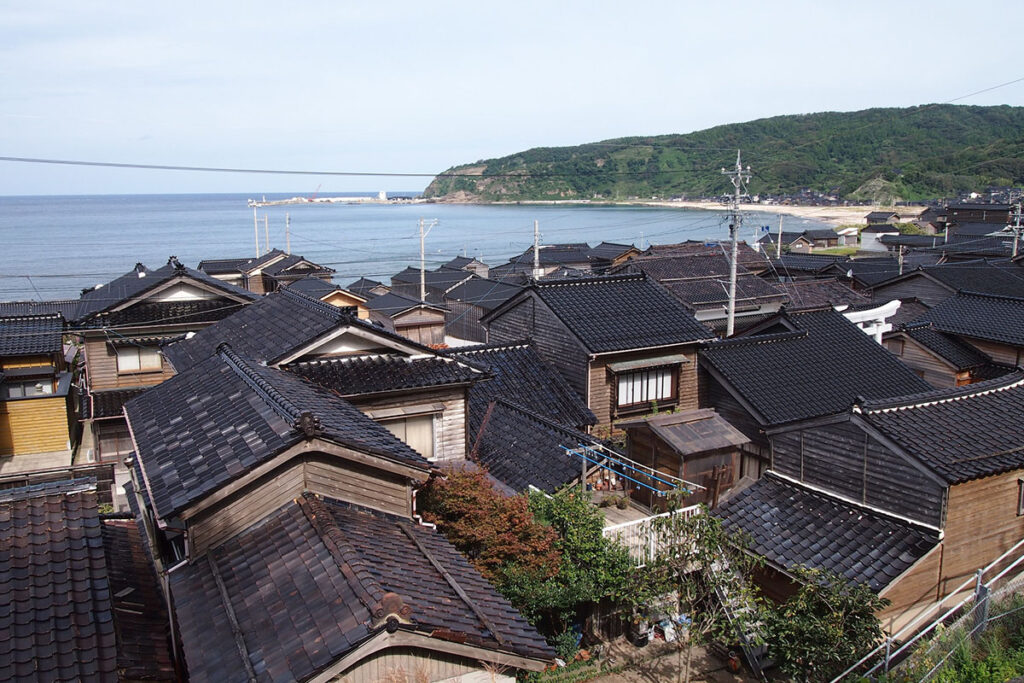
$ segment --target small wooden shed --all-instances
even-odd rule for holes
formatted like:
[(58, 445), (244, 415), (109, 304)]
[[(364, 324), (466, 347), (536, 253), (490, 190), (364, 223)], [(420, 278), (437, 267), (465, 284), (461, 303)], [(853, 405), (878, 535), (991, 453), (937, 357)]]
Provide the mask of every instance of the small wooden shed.
[[(739, 477), (740, 447), (750, 440), (711, 409), (698, 409), (621, 422), (616, 425), (626, 430), (628, 457), (661, 473), (697, 484), (705, 488), (695, 491), (687, 500), (687, 504), (705, 503), (714, 508), (721, 494), (733, 487)], [(658, 497), (645, 487), (639, 487), (630, 494), (637, 501), (651, 507), (658, 507)], [(658, 488), (667, 490), (669, 485), (656, 482)]]

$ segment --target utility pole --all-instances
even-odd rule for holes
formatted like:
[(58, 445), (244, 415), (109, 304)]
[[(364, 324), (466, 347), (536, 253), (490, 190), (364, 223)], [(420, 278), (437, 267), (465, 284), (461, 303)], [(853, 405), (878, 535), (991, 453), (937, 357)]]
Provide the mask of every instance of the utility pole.
[[(419, 221), (420, 257), (420, 301), (424, 303), (426, 299), (425, 276), (425, 237), (429, 234), (430, 230), (438, 224), (438, 220), (434, 219), (430, 220), (428, 225), (426, 220), (422, 218)], [(424, 229), (426, 226), (426, 232)]]
[(898, 250), (898, 275), (902, 275), (904, 268), (904, 259), (905, 251), (906, 247), (903, 245), (899, 245)]
[(1015, 258), (1018, 254), (1018, 244), (1021, 236), (1022, 226), (1021, 222), (1022, 218), (1022, 203), (1018, 201), (1015, 212), (1015, 222), (1013, 226), (1010, 226), (1014, 234), (1012, 249), (1012, 257)]
[(779, 218), (778, 241), (777, 247), (776, 258), (781, 258), (782, 238), (783, 229), (782, 231), (783, 222), (783, 214), (779, 213)]
[(533, 264), (532, 278), (535, 282), (541, 278), (541, 274), (539, 255), (539, 221), (535, 219), (534, 224)]
[(269, 253), (270, 249), (269, 244), (269, 219), (268, 215), (264, 215), (265, 240), (265, 253)]
[(261, 254), (260, 249), (259, 243), (258, 226), (258, 222), (257, 211), (256, 206), (253, 206), (254, 218), (254, 231), (256, 251), (256, 258), (259, 258)]
[(285, 233), (286, 241), (286, 253), (290, 256), (290, 215), (286, 212), (286, 229)]
[(740, 150), (738, 150), (735, 171), (727, 171), (723, 167), (721, 173), (729, 177), (735, 189), (731, 222), (729, 227), (731, 243), (730, 276), (728, 296), (727, 321), (726, 337), (730, 337), (734, 334), (735, 320), (735, 310), (738, 250), (737, 236), (741, 223), (741, 218), (739, 210), (740, 201), (743, 185), (750, 181), (750, 167), (742, 168)]

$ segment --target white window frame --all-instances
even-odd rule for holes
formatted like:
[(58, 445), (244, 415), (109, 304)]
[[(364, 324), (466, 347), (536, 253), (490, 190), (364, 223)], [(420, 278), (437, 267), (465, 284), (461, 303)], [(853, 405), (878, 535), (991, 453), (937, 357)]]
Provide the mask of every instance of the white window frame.
[(141, 346), (116, 346), (115, 351), (118, 374), (130, 374), (154, 372), (159, 372), (163, 369), (162, 362), (162, 357), (158, 348)]
[(645, 368), (615, 374), (616, 388), (616, 408), (621, 410), (650, 405), (654, 402), (674, 402), (678, 397), (677, 367), (673, 366), (659, 366), (661, 367)]

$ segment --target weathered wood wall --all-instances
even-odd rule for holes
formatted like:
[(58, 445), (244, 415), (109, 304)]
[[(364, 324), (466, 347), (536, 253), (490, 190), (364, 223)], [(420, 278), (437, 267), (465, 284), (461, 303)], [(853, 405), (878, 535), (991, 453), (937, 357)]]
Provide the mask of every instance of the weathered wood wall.
[(394, 647), (375, 653), (331, 680), (336, 683), (380, 683), (390, 681), (458, 681), (462, 683), (511, 683), (516, 680), (514, 675), (486, 672), (480, 663), (453, 655), (407, 647)]
[(1004, 344), (977, 339), (964, 337), (963, 340), (988, 355), (997, 363), (1018, 367), (1024, 364), (1024, 349)]
[(426, 391), (398, 396), (368, 397), (356, 396), (349, 399), (354, 405), (374, 419), (397, 419), (405, 415), (422, 414), (433, 412), (435, 406), (442, 407), (440, 419), (435, 422), (435, 449), (434, 456), (436, 460), (464, 459), (466, 455), (467, 441), (466, 401), (467, 391), (463, 388), (434, 391)]
[(449, 310), (445, 315), (445, 328), (448, 335), (461, 339), (484, 343), (487, 339), (487, 331), (480, 321), (484, 311), (479, 306), (466, 302), (450, 300), (445, 299), (445, 305)]
[(625, 410), (617, 409), (617, 378), (607, 367), (612, 363), (676, 354), (685, 354), (689, 362), (679, 364), (676, 377), (677, 400), (661, 402), (658, 406), (659, 411), (675, 408), (681, 411), (697, 408), (699, 402), (695, 351), (685, 346), (678, 346), (654, 350), (597, 356), (590, 364), (589, 406), (598, 419), (598, 424), (608, 424), (625, 414), (635, 416), (653, 412), (649, 410), (639, 410), (635, 407)]
[(937, 527), (942, 525), (945, 489), (914, 466), (885, 447), (849, 421), (774, 434), (771, 438), (774, 469), (799, 481), (833, 491), (844, 497)]
[(174, 371), (161, 353), (161, 370), (134, 372), (119, 374), (117, 370), (117, 359), (115, 349), (101, 337), (90, 337), (85, 339), (84, 349), (89, 385), (91, 389), (98, 390), (140, 386), (150, 386), (158, 384), (175, 375)]
[(927, 351), (913, 340), (908, 338), (895, 338), (885, 341), (886, 348), (895, 354), (909, 367), (930, 384), (937, 388), (950, 388), (958, 386), (957, 382), (958, 376), (956, 371), (933, 354)]
[(873, 302), (880, 305), (896, 299), (903, 300), (916, 297), (929, 307), (933, 307), (956, 293), (939, 284), (922, 274), (916, 274), (901, 281), (871, 289)]

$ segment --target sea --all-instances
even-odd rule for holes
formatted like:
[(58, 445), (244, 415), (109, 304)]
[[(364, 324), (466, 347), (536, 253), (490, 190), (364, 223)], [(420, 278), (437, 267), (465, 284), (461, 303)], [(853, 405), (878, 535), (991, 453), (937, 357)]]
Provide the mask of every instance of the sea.
[[(728, 239), (728, 216), (722, 211), (628, 206), (567, 205), (494, 205), (407, 203), (366, 204), (307, 203), (251, 208), (247, 201), (288, 199), (295, 193), (257, 194), (201, 194), (25, 196), (0, 196), (0, 301), (46, 300), (77, 298), (83, 289), (107, 282), (131, 270), (137, 262), (154, 269), (164, 265), (172, 255), (191, 268), (204, 259), (250, 258), (271, 248), (285, 249), (337, 270), (333, 281), (344, 286), (361, 277), (389, 282), (390, 276), (411, 265), (419, 267), (419, 221), (429, 228), (425, 240), (426, 268), (434, 269), (458, 255), (467, 255), (496, 266), (526, 251), (533, 243), (534, 221), (538, 223), (542, 244), (585, 242), (594, 245), (604, 241), (645, 246), (690, 240), (719, 241)], [(777, 222), (776, 214), (745, 213), (741, 239), (756, 239), (767, 225)], [(827, 227), (810, 219), (787, 219), (788, 230)], [(415, 196), (397, 191), (388, 196)]]

